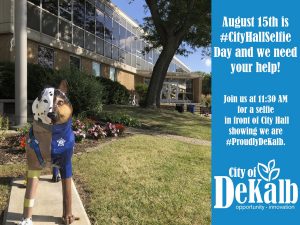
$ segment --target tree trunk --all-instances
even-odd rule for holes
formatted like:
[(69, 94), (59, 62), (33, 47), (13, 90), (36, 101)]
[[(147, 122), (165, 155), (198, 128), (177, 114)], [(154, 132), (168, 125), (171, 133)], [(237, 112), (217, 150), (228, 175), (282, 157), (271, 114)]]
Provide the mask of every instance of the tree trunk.
[(159, 107), (160, 105), (160, 95), (163, 84), (170, 64), (173, 58), (178, 47), (175, 41), (174, 42), (170, 41), (169, 44), (164, 47), (154, 67), (150, 81), (150, 83), (148, 89), (145, 103), (145, 107)]

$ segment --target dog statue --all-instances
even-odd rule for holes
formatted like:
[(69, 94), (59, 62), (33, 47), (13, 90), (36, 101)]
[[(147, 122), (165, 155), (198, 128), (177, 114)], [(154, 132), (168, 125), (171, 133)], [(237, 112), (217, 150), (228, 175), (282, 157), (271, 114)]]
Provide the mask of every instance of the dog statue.
[(28, 170), (27, 173), (27, 183), (24, 204), (23, 218), (19, 225), (32, 225), (32, 218), (34, 202), (40, 174), (42, 169), (48, 165), (51, 165), (58, 168), (62, 179), (63, 207), (63, 213), (62, 217), (65, 224), (71, 224), (76, 219), (72, 213), (72, 193), (71, 189), (72, 175), (72, 163), (71, 161), (75, 140), (72, 128), (72, 115), (73, 109), (71, 104), (66, 96), (67, 90), (67, 83), (64, 79), (60, 84), (58, 89), (52, 88), (46, 88), (42, 91), (40, 96), (33, 102), (32, 108), (34, 120), (27, 139), (26, 149)]

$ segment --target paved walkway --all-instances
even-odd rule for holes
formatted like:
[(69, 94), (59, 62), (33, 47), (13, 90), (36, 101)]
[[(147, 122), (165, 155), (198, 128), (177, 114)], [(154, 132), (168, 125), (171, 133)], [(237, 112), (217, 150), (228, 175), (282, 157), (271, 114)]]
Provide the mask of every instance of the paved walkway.
[[(62, 197), (61, 182), (55, 183), (50, 182), (51, 176), (42, 176), (40, 180), (37, 193), (37, 197), (35, 201), (34, 213), (33, 218), (34, 225), (52, 225), (63, 224), (61, 217), (62, 215)], [(24, 181), (20, 179), (13, 181), (9, 205), (8, 210), (6, 213), (4, 221), (4, 225), (13, 225), (17, 223), (22, 218), (23, 206), (23, 202), (25, 191), (22, 185)], [(72, 225), (89, 225), (91, 224), (88, 218), (76, 189), (74, 183), (72, 185), (73, 207), (73, 213), (76, 217), (80, 217), (80, 220), (74, 222)]]

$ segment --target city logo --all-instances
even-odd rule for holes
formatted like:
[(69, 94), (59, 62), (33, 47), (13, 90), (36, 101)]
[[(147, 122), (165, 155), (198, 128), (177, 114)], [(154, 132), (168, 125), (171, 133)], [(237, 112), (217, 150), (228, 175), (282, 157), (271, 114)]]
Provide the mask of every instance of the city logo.
[(228, 171), (228, 176), (214, 176), (215, 186), (215, 201), (214, 208), (222, 209), (231, 207), (234, 203), (236, 209), (264, 209), (268, 206), (268, 209), (295, 209), (294, 205), (298, 202), (298, 185), (289, 179), (284, 179), (280, 177), (280, 168), (278, 168), (274, 159), (265, 164), (258, 162), (255, 167), (248, 169), (237, 167), (230, 167)]

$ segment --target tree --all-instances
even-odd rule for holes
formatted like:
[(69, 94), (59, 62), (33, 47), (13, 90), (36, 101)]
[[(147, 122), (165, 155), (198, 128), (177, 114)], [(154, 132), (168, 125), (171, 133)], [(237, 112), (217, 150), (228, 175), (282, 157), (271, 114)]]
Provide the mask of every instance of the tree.
[(145, 32), (144, 38), (152, 45), (144, 51), (148, 51), (152, 48), (157, 48), (161, 49), (161, 53), (154, 67), (151, 78), (146, 98), (145, 105), (147, 107), (160, 106), (160, 93), (170, 64), (175, 54), (186, 55), (190, 53), (185, 47), (189, 46), (193, 49), (200, 47), (209, 47), (211, 40), (211, 0), (145, 0), (147, 6), (151, 14), (151, 17), (145, 17), (144, 20), (143, 28)]
[(202, 92), (204, 95), (208, 95), (211, 94), (211, 78), (212, 80), (211, 74), (204, 74), (202, 81)]

